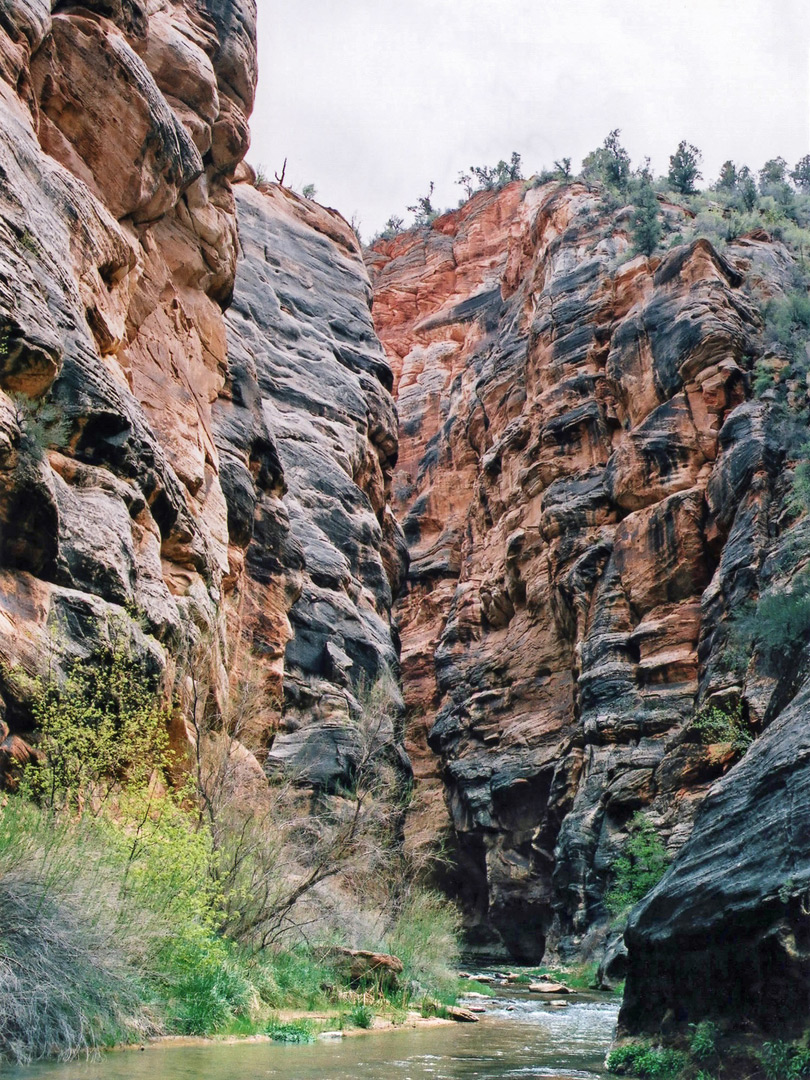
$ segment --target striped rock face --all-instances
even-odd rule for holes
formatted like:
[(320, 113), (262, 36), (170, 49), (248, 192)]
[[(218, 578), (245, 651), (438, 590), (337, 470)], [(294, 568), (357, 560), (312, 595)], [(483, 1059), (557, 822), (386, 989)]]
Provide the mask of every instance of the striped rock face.
[[(519, 183), (484, 193), (425, 228), (379, 242), (367, 256), (374, 285), (374, 320), (394, 374), (400, 422), (400, 459), (394, 478), (394, 508), (403, 525), (412, 562), (398, 607), (405, 698), (410, 710), (407, 744), (419, 785), (408, 836), (414, 846), (449, 839), (458, 860), (446, 883), (458, 892), (482, 952), (537, 960), (548, 946), (577, 950), (593, 926), (606, 923), (603, 896), (633, 813), (643, 807), (673, 853), (684, 842), (706, 790), (734, 761), (728, 745), (703, 745), (692, 727), (697, 708), (710, 701), (742, 700), (755, 726), (768, 721), (779, 679), (761, 668), (744, 679), (725, 662), (729, 614), (753, 594), (779, 504), (781, 453), (764, 403), (750, 401), (749, 375), (762, 328), (749, 283), (776, 291), (788, 283), (791, 259), (781, 245), (750, 237), (728, 247), (722, 256), (705, 240), (672, 249), (662, 258), (628, 257), (630, 208), (606, 213), (597, 194), (578, 184), (529, 188)], [(664, 205), (661, 212), (676, 222), (680, 208)]]

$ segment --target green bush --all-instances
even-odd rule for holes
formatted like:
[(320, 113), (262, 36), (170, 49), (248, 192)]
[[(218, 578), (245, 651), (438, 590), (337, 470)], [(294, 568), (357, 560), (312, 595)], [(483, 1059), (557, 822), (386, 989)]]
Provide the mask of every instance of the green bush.
[(312, 1023), (302, 1020), (297, 1020), (286, 1023), (274, 1023), (268, 1027), (267, 1032), (273, 1041), (294, 1044), (302, 1044), (313, 1043), (315, 1039)]
[(810, 1075), (810, 1050), (803, 1048), (796, 1047), (784, 1041), (765, 1042), (760, 1053), (760, 1061), (767, 1080), (793, 1080)]
[(648, 1044), (629, 1044), (610, 1052), (605, 1063), (609, 1072), (620, 1075), (628, 1075), (643, 1078), (658, 1078), (658, 1080), (674, 1080), (687, 1064), (686, 1054), (676, 1050), (655, 1048)]
[(743, 718), (740, 704), (730, 711), (716, 706), (705, 707), (697, 716), (693, 726), (700, 736), (702, 744), (730, 743), (735, 752), (743, 755), (754, 739), (754, 735)]
[(705, 1020), (694, 1026), (694, 1030), (690, 1045), (690, 1051), (693, 1057), (702, 1062), (706, 1061), (716, 1054), (717, 1028), (713, 1021)]
[(366, 1004), (358, 1003), (348, 1012), (348, 1018), (352, 1024), (359, 1028), (368, 1029), (372, 1026), (375, 1016), (374, 1010)]
[(609, 912), (615, 916), (622, 916), (655, 886), (665, 873), (669, 860), (666, 850), (652, 823), (642, 811), (637, 811), (629, 823), (629, 834), (622, 854), (616, 861), (612, 869), (612, 883), (605, 896), (605, 904)]

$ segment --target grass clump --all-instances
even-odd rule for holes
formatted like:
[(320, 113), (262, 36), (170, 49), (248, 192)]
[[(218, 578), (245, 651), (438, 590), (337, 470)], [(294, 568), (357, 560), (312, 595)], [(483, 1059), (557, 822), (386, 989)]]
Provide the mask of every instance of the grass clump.
[(655, 1048), (648, 1044), (628, 1044), (609, 1052), (606, 1062), (606, 1069), (613, 1074), (639, 1077), (643, 1080), (654, 1077), (658, 1080), (674, 1080), (687, 1064), (687, 1057), (683, 1052), (671, 1049)]
[(358, 1003), (351, 1008), (347, 1015), (348, 1020), (355, 1026), (362, 1029), (368, 1029), (372, 1027), (375, 1016), (374, 1010), (368, 1005), (364, 1003)]
[(629, 834), (622, 854), (616, 861), (612, 869), (612, 882), (605, 896), (605, 904), (609, 912), (616, 917), (622, 916), (653, 888), (663, 876), (670, 861), (664, 845), (649, 818), (641, 811), (636, 811), (629, 824)]

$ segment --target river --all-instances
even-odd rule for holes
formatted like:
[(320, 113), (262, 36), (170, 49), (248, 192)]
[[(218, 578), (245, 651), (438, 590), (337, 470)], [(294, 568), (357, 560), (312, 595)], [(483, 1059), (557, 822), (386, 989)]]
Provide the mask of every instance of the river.
[(605, 1075), (603, 1063), (615, 1025), (618, 1009), (617, 999), (593, 995), (575, 998), (567, 1007), (556, 1007), (526, 995), (503, 992), (509, 995), (490, 1000), (479, 1024), (462, 1024), (368, 1034), (305, 1045), (285, 1045), (265, 1042), (185, 1045), (159, 1044), (144, 1051), (121, 1051), (93, 1060), (9, 1070), (8, 1080), (265, 1080), (505, 1080), (528, 1080), (537, 1076), (554, 1080), (594, 1080)]

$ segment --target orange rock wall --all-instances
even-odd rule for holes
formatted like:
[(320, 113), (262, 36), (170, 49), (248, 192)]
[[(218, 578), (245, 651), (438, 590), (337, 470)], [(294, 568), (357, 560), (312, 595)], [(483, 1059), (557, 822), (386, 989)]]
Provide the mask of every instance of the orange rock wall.
[[(762, 561), (763, 539), (745, 533), (742, 508), (767, 517), (767, 491), (780, 457), (763, 426), (763, 405), (748, 403), (748, 371), (758, 344), (759, 316), (745, 286), (748, 273), (771, 274), (778, 289), (786, 253), (762, 240), (740, 241), (721, 256), (704, 240), (657, 258), (628, 258), (628, 209), (605, 214), (598, 193), (576, 184), (532, 187), (517, 182), (497, 193), (484, 192), (427, 227), (378, 243), (368, 256), (375, 288), (374, 320), (395, 375), (400, 424), (400, 455), (393, 500), (409, 546), (412, 570), (398, 607), (404, 690), (411, 717), (407, 743), (419, 783), (409, 831), (413, 845), (449, 837), (458, 857), (455, 883), (481, 950), (537, 959), (548, 944), (579, 949), (590, 927), (605, 920), (602, 896), (634, 810), (644, 807), (674, 852), (681, 843), (709, 783), (730, 766), (730, 755), (698, 743), (688, 729), (700, 702), (736, 693), (721, 663), (729, 610), (740, 597), (742, 557)], [(752, 716), (762, 718), (768, 702), (751, 689)]]

